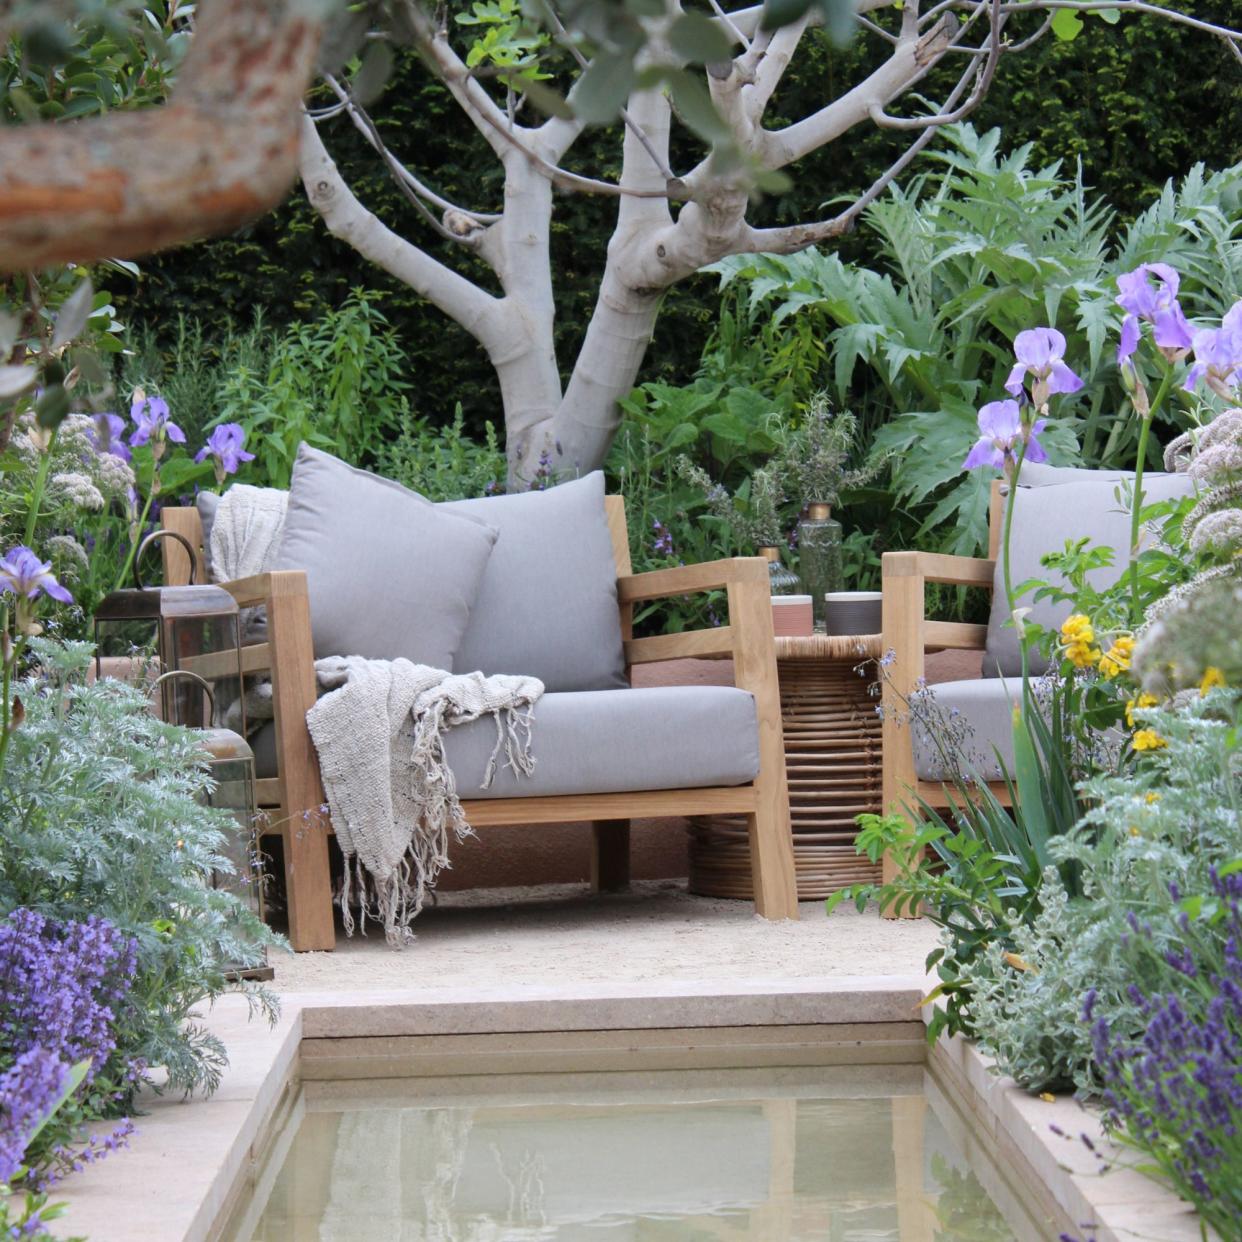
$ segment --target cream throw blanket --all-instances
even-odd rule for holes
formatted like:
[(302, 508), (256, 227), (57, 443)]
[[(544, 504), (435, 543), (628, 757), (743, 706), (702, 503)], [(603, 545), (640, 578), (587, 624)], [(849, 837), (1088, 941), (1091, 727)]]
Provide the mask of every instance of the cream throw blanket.
[[(473, 673), (459, 675), (398, 659), (390, 661), (343, 655), (316, 660), (315, 669), (322, 695), (307, 713), (307, 723), (318, 754), (333, 825), (346, 862), (346, 878), (340, 901), (347, 933), (355, 929), (350, 899), (356, 895), (362, 906), (363, 930), (368, 916), (382, 923), (388, 943), (401, 944), (411, 938), (409, 927), (441, 869), (448, 866), (449, 833), (459, 840), (471, 833), (462, 811), (455, 778), (444, 757), (444, 731), (492, 715), (498, 736), (479, 788), (488, 788), (501, 760), (518, 775), (529, 775), (535, 767), (530, 742), (533, 707), (543, 692), (542, 682), (530, 677)], [(222, 496), (211, 538), (213, 573), (222, 581), (265, 571), (275, 558), (285, 515), (284, 492), (237, 485)]]

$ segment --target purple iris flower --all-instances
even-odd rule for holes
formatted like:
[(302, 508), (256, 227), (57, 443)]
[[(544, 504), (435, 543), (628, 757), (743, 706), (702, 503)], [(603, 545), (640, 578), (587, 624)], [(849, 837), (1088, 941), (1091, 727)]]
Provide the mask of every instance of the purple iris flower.
[(132, 453), (124, 443), (122, 437), (126, 422), (122, 417), (114, 413), (106, 412), (94, 415), (94, 429), (88, 432), (89, 439), (96, 452), (101, 456), (110, 454), (126, 461), (132, 460)]
[(1083, 387), (1083, 382), (1065, 363), (1066, 340), (1062, 333), (1050, 326), (1021, 331), (1015, 339), (1014, 346), (1016, 361), (1004, 386), (1009, 393), (1016, 397), (1022, 393), (1025, 376), (1029, 372), (1038, 383), (1043, 383), (1047, 395), (1074, 393)]
[(1212, 389), (1227, 400), (1233, 400), (1234, 394), (1230, 391), (1242, 382), (1242, 301), (1238, 301), (1225, 316), (1218, 330), (1196, 330), (1193, 339), (1195, 362), (1189, 371), (1184, 386), (1185, 390), (1193, 392), (1204, 379)]
[(51, 570), (51, 562), (40, 562), (38, 557), (30, 548), (19, 545), (11, 550), (0, 562), (0, 593), (11, 592), (21, 599), (34, 600), (41, 592), (63, 603), (72, 603), (72, 596), (56, 579)]
[(1019, 403), (1014, 400), (1002, 400), (985, 404), (978, 413), (979, 438), (964, 461), (962, 468), (967, 470), (986, 465), (1000, 470), (1017, 459), (1017, 445), (1026, 438), (1025, 459), (1034, 462), (1047, 461), (1047, 455), (1036, 437), (1045, 428), (1047, 419), (1036, 420), (1028, 432), (1023, 427)]
[(209, 456), (215, 458), (215, 470), (217, 482), (222, 484), (226, 476), (236, 473), (242, 463), (254, 460), (255, 455), (244, 449), (246, 432), (238, 423), (228, 423), (215, 427), (206, 444), (193, 459), (199, 463)]
[(1115, 301), (1128, 315), (1123, 323), (1117, 363), (1122, 366), (1131, 356), (1137, 347), (1139, 336), (1139, 320), (1152, 323), (1154, 343), (1163, 350), (1175, 352), (1189, 349), (1193, 343), (1192, 330), (1183, 313), (1177, 298), (1180, 282), (1178, 272), (1165, 263), (1144, 264), (1116, 279), (1119, 293)]
[(170, 420), (170, 412), (167, 402), (157, 395), (135, 399), (131, 407), (131, 416), (137, 428), (128, 441), (132, 448), (154, 440), (160, 444), (166, 439), (176, 443), (185, 443), (185, 436), (182, 430)]

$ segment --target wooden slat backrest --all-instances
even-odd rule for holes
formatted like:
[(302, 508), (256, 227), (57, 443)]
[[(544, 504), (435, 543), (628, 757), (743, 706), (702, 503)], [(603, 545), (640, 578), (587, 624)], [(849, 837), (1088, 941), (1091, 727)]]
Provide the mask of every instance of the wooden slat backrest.
[[(208, 581), (202, 553), (203, 537), (201, 518), (196, 506), (165, 507), (162, 512), (162, 527), (183, 536), (194, 550), (196, 560), (194, 582), (201, 584)], [(191, 582), (190, 565), (183, 548), (176, 540), (169, 538), (160, 541), (162, 552), (165, 584), (172, 586), (187, 585)]]
[(618, 495), (610, 495), (605, 497), (606, 516), (612, 543), (613, 554), (618, 578), (630, 576), (632, 570), (624, 496)]
[(1002, 480), (994, 480), (991, 487), (989, 509), (988, 558), (994, 560), (998, 559), (1003, 529), (1003, 523), (1005, 504), (1005, 498), (1002, 492)]

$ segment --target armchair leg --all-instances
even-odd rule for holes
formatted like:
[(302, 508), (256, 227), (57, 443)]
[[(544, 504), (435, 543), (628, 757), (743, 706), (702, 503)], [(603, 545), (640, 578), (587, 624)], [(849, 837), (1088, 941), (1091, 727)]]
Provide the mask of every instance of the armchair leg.
[(767, 920), (798, 919), (798, 907), (787, 797), (782, 778), (779, 794), (763, 790), (761, 780), (755, 783), (762, 809), (746, 816), (751, 859), (752, 879), (756, 913)]
[(335, 949), (335, 932), (331, 888), (327, 826), (316, 805), (307, 815), (295, 814), (284, 833), (284, 860), (290, 943), (295, 952)]
[(295, 952), (334, 949), (335, 937), (326, 817), (319, 811), (325, 797), (316, 754), (306, 722), (306, 712), (315, 703), (316, 689), (310, 619), (304, 574), (274, 571), (267, 604), (276, 742), (285, 821), (283, 825), (290, 940)]
[(617, 820), (597, 820), (592, 822), (591, 887), (594, 892), (606, 892), (626, 890), (630, 884), (630, 819)]
[[(909, 696), (916, 690), (924, 674), (924, 635), (925, 580), (917, 570), (917, 559), (902, 553), (888, 553), (883, 557), (882, 647), (893, 652), (894, 658), (883, 679), (883, 756), (882, 801), (884, 813), (900, 812), (915, 804), (913, 792), (918, 785), (912, 745), (912, 730), (906, 716)], [(882, 881), (889, 884), (896, 875), (896, 866), (887, 852), (882, 860)], [(891, 909), (884, 911), (884, 918), (918, 917), (918, 911), (904, 910), (899, 917)]]
[(754, 561), (753, 578), (729, 583), (728, 594), (730, 625), (740, 634), (733, 652), (736, 684), (754, 694), (758, 726), (759, 774), (754, 783), (757, 810), (747, 816), (753, 890), (757, 914), (768, 919), (798, 919), (796, 880), (781, 715), (767, 568), (762, 561)]

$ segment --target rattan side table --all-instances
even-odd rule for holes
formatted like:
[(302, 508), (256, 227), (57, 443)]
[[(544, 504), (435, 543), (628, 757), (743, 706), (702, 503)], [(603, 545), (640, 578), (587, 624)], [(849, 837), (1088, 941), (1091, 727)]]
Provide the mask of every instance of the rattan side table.
[[(880, 880), (880, 869), (855, 853), (856, 814), (881, 811), (882, 747), (878, 697), (871, 694), (881, 635), (833, 636), (775, 638), (798, 894), (800, 900), (821, 899), (847, 884)], [(690, 818), (689, 890), (698, 895), (751, 899), (748, 837), (743, 817), (716, 815)]]

